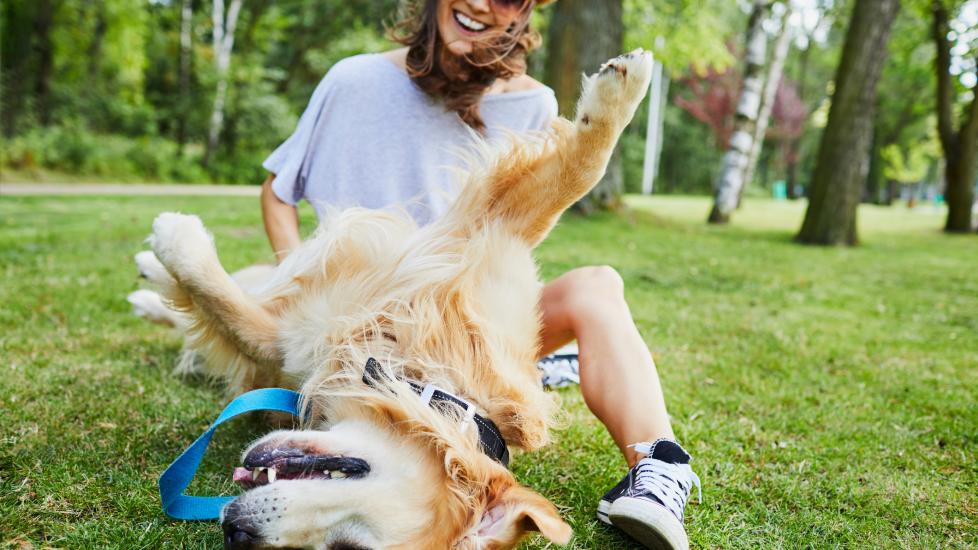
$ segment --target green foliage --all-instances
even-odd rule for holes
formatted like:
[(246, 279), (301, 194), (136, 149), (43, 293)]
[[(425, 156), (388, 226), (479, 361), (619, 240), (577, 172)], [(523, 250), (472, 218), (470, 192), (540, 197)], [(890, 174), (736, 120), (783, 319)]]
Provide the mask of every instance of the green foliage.
[(181, 155), (175, 143), (166, 139), (145, 136), (134, 138), (116, 135), (105, 135), (93, 134), (80, 124), (32, 129), (23, 135), (3, 140), (0, 155), (0, 166), (7, 166), (16, 170), (29, 172), (42, 168), (64, 171), (85, 176), (102, 176), (119, 178), (123, 180), (194, 182), (208, 181), (209, 177), (194, 159)]
[[(345, 56), (391, 47), (383, 37), (383, 25), (393, 14), (394, 0), (371, 0), (307, 2), (245, 1), (237, 29), (225, 123), (217, 151), (208, 169), (186, 168), (200, 160), (200, 149), (206, 140), (216, 77), (213, 65), (210, 2), (193, 2), (189, 85), (185, 90), (181, 81), (181, 1), (149, 2), (142, 0), (50, 0), (50, 31), (40, 34), (31, 32), (42, 18), (44, 1), (11, 0), (0, 7), (3, 52), (0, 91), (3, 133), (11, 149), (0, 158), (0, 166), (49, 168), (86, 175), (114, 177), (257, 183), (265, 178), (259, 163), (293, 130), (298, 115), (305, 106), (312, 90), (332, 64)], [(48, 44), (54, 62), (49, 72), (42, 71), (38, 52)], [(50, 91), (43, 103), (37, 92), (46, 85)]]
[(305, 56), (306, 62), (314, 72), (325, 74), (333, 64), (343, 59), (357, 54), (383, 52), (396, 46), (374, 27), (359, 23), (336, 40), (330, 43), (328, 47), (311, 49)]
[(691, 66), (699, 72), (711, 66), (721, 69), (733, 63), (734, 59), (726, 46), (727, 37), (741, 30), (731, 23), (745, 18), (735, 3), (724, 0), (691, 0), (673, 1), (625, 0), (626, 51), (639, 47), (653, 51), (656, 58), (672, 71), (682, 71)]
[(880, 155), (884, 164), (883, 173), (885, 178), (901, 183), (914, 183), (921, 182), (927, 175), (930, 168), (941, 156), (940, 146), (935, 131), (931, 131), (924, 140), (912, 144), (906, 150), (896, 143), (889, 144), (881, 149)]
[(663, 148), (660, 163), (659, 177), (656, 187), (656, 193), (685, 193), (710, 194), (723, 153), (716, 147), (712, 133), (708, 127), (677, 106), (670, 104), (666, 110)]

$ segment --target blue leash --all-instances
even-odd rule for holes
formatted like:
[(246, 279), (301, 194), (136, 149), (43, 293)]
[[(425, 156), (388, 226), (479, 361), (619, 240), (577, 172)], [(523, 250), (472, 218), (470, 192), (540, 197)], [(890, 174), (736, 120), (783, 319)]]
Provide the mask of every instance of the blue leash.
[(236, 497), (228, 496), (187, 496), (182, 493), (189, 486), (194, 477), (217, 427), (223, 423), (242, 414), (253, 411), (277, 411), (299, 416), (299, 394), (289, 390), (277, 388), (266, 388), (252, 391), (241, 395), (229, 403), (211, 426), (164, 471), (159, 480), (159, 490), (164, 512), (172, 518), (182, 520), (211, 520), (219, 518), (222, 508)]

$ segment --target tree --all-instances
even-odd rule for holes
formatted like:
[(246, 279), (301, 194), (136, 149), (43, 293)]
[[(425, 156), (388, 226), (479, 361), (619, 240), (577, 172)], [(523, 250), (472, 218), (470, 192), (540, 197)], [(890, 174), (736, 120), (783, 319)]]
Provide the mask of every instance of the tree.
[(34, 92), (37, 103), (37, 109), (41, 123), (45, 125), (50, 124), (51, 114), (50, 93), (52, 76), (54, 67), (54, 55), (51, 37), (54, 15), (54, 7), (49, 0), (39, 0), (37, 10), (37, 16), (34, 22), (34, 46), (38, 63)]
[(835, 80), (835, 89), (826, 127), (821, 139), (815, 172), (812, 179), (808, 206), (802, 227), (796, 239), (802, 243), (828, 245), (855, 245), (858, 241), (856, 225), (856, 213), (869, 163), (869, 152), (872, 136), (876, 87), (886, 56), (890, 30), (899, 8), (899, 0), (856, 0), (853, 10)]
[(891, 178), (886, 175), (905, 171), (893, 170), (894, 150), (901, 151), (901, 156), (915, 157), (914, 150), (931, 141), (934, 126), (930, 119), (934, 112), (935, 96), (933, 92), (933, 42), (920, 40), (930, 34), (930, 20), (919, 16), (916, 10), (911, 8), (902, 13), (894, 23), (888, 48), (889, 52), (878, 86), (880, 92), (877, 97), (871, 163), (863, 197), (864, 201), (881, 204), (891, 204), (898, 191), (899, 178)]
[(187, 106), (191, 100), (190, 93), (192, 50), (192, 21), (193, 15), (192, 0), (182, 0), (181, 8), (179, 76), (179, 95), (182, 114), (178, 119), (176, 137), (177, 142), (182, 149), (187, 139)]
[(730, 68), (722, 71), (711, 67), (701, 75), (693, 71), (686, 77), (678, 81), (684, 93), (677, 94), (674, 100), (676, 105), (709, 127), (714, 138), (713, 143), (716, 148), (722, 150), (727, 149), (733, 131), (737, 96), (741, 86), (741, 76), (737, 70)]
[(763, 22), (772, 6), (770, 0), (755, 0), (749, 22), (746, 40), (744, 77), (738, 102), (735, 123), (728, 150), (723, 159), (715, 190), (714, 205), (707, 220), (711, 223), (728, 223), (731, 214), (737, 205), (741, 189), (744, 184), (744, 171), (747, 164), (754, 137), (754, 131), (760, 106), (763, 83), (762, 69), (765, 63), (767, 39), (763, 29)]
[(778, 92), (783, 89), (781, 85), (784, 66), (791, 43), (791, 33), (787, 26), (793, 10), (790, 0), (785, 6), (785, 10), (781, 17), (780, 27), (773, 54), (766, 76), (752, 144), (749, 153), (747, 164), (744, 169), (743, 183), (738, 198), (739, 203), (745, 187), (751, 184), (767, 131), (770, 119)]
[(973, 98), (961, 117), (961, 123), (956, 130), (954, 122), (954, 86), (951, 75), (951, 44), (949, 38), (949, 16), (948, 9), (941, 0), (933, 0), (932, 5), (933, 20), (932, 33), (937, 49), (935, 64), (937, 88), (937, 121), (938, 135), (944, 152), (946, 189), (945, 196), (948, 207), (948, 215), (945, 226), (946, 232), (969, 232), (972, 228), (971, 214), (974, 197), (973, 189), (978, 165), (978, 84), (972, 87)]
[(837, 57), (834, 53), (840, 44), (827, 44), (830, 40), (834, 42), (837, 33), (833, 33), (833, 22), (842, 14), (838, 13), (839, 7), (830, 0), (815, 0), (814, 4), (803, 8), (799, 2), (793, 25), (796, 27), (798, 55), (793, 77), (797, 85), (797, 97), (804, 111), (800, 131), (785, 144), (784, 158), (786, 167), (786, 175), (788, 198), (792, 200), (798, 198), (800, 187), (798, 169), (802, 159), (803, 141), (810, 142), (818, 136), (818, 132), (805, 133), (809, 113), (815, 110), (828, 99), (829, 89), (816, 83), (826, 83), (831, 79), (837, 64)]
[[(623, 11), (623, 0), (563, 0), (552, 7), (547, 48), (548, 54), (545, 70), (545, 80), (554, 89), (562, 115), (572, 116), (580, 93), (580, 74), (596, 72), (602, 63), (622, 52), (624, 44)], [(577, 206), (587, 213), (597, 209), (612, 209), (619, 206), (624, 187), (623, 170), (620, 153), (617, 147), (605, 175), (589, 195), (580, 200)], [(594, 32), (596, 24), (600, 26), (600, 32)]]
[[(742, 78), (736, 67), (730, 67), (720, 72), (711, 68), (702, 75), (693, 73), (679, 81), (681, 92), (673, 99), (676, 105), (707, 126), (713, 135), (713, 145), (720, 150), (727, 149), (734, 125), (737, 95), (741, 87)], [(797, 138), (801, 133), (806, 111), (798, 96), (798, 91), (795, 85), (783, 77), (774, 91), (775, 95), (771, 103), (770, 126), (767, 132), (768, 136), (784, 141)]]
[(227, 97), (228, 75), (234, 42), (234, 35), (243, 0), (232, 0), (226, 14), (223, 0), (213, 0), (213, 9), (212, 16), (214, 28), (212, 32), (214, 53), (214, 58), (217, 81), (209, 128), (207, 146), (203, 161), (204, 166), (208, 164), (217, 146), (224, 120), (224, 108)]

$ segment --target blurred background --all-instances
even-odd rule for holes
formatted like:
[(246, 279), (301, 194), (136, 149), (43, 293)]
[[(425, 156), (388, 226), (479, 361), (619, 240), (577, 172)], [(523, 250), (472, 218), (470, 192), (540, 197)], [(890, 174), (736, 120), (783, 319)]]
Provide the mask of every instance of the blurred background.
[[(844, 180), (860, 201), (880, 204), (929, 202), (942, 207), (949, 180), (969, 217), (951, 229), (970, 230), (978, 150), (978, 108), (974, 100), (978, 38), (978, 0), (794, 0), (563, 0), (535, 12), (533, 26), (544, 36), (543, 47), (532, 55), (531, 74), (556, 89), (563, 110), (573, 109), (580, 74), (617, 52), (643, 47), (654, 51), (658, 63), (650, 95), (624, 136), (606, 182), (584, 209), (614, 207), (621, 193), (709, 194), (731, 185), (738, 201), (756, 195), (788, 200), (806, 196), (819, 163), (819, 145), (829, 120), (836, 84), (848, 72), (862, 88), (850, 118), (866, 118), (841, 131), (859, 141), (822, 163), (837, 170), (824, 178)], [(2, 182), (158, 182), (258, 184), (265, 178), (260, 162), (290, 133), (316, 85), (332, 64), (348, 55), (392, 49), (384, 30), (393, 21), (398, 0), (5, 0), (2, 5), (2, 103)], [(842, 63), (849, 28), (852, 43), (875, 55)], [(718, 203), (711, 221), (729, 220), (730, 209)], [(740, 155), (724, 159), (735, 148)]]

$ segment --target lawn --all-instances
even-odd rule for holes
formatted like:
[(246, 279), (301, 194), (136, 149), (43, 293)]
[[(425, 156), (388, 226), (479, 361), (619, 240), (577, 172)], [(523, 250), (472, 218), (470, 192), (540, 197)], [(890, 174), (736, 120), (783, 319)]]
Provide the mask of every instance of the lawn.
[[(863, 246), (853, 249), (809, 248), (790, 242), (803, 212), (803, 204), (750, 200), (728, 228), (707, 227), (704, 198), (631, 198), (629, 211), (619, 216), (567, 217), (537, 253), (547, 279), (580, 264), (611, 264), (623, 275), (634, 316), (657, 361), (677, 434), (691, 452), (703, 485), (703, 503), (688, 506), (687, 528), (694, 548), (957, 548), (978, 544), (978, 236), (951, 237), (940, 234), (941, 214), (925, 206), (917, 209), (864, 207), (861, 212)], [(155, 479), (165, 466), (209, 424), (226, 400), (219, 388), (201, 379), (180, 379), (171, 373), (181, 342), (176, 335), (132, 317), (124, 296), (139, 285), (131, 262), (158, 211), (197, 212), (214, 232), (224, 263), (233, 270), (269, 258), (255, 198), (4, 197), (0, 199), (0, 350), (0, 518), (0, 547), (121, 548), (220, 548), (221, 534), (215, 523), (181, 523), (165, 519), (159, 505)], [(514, 457), (515, 475), (556, 502), (576, 531), (573, 548), (631, 548), (629, 543), (593, 519), (597, 498), (623, 475), (623, 461), (573, 389), (561, 391), (572, 420), (546, 451)], [(201, 493), (231, 493), (230, 470), (240, 449), (264, 429), (256, 417), (220, 429), (194, 489)]]

